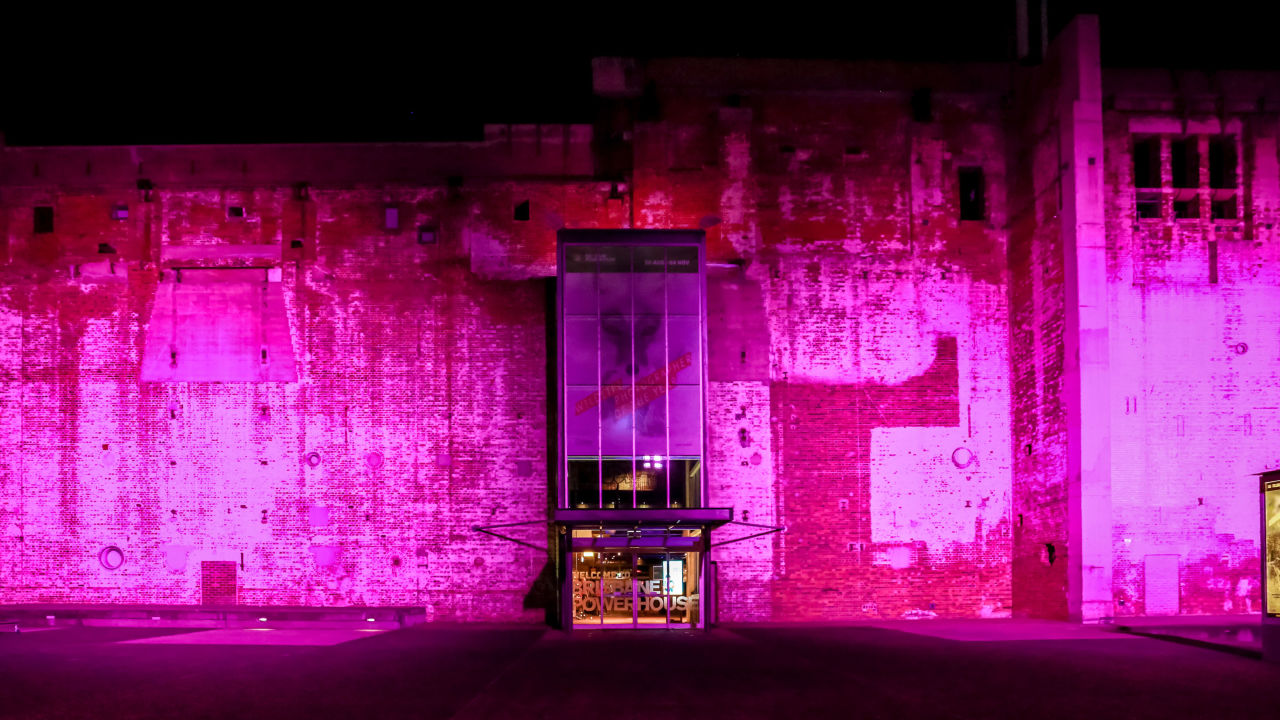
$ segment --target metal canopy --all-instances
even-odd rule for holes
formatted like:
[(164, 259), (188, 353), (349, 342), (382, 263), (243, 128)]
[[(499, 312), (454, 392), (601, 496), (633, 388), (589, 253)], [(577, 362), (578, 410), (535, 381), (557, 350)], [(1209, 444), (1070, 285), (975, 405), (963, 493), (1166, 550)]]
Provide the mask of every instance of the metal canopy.
[(612, 525), (655, 526), (666, 527), (678, 525), (714, 528), (731, 522), (733, 518), (732, 508), (673, 508), (651, 509), (590, 509), (560, 508), (555, 510), (554, 520), (557, 524), (574, 526), (593, 525)]

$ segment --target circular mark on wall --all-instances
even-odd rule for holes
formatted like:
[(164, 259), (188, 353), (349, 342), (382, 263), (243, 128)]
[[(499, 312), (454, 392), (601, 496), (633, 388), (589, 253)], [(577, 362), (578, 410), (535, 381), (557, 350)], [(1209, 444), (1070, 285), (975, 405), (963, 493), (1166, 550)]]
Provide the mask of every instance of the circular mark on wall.
[(969, 467), (974, 461), (974, 455), (970, 450), (964, 447), (957, 447), (953, 452), (951, 456), (951, 460), (956, 467), (962, 469)]
[(1238, 355), (1242, 355), (1248, 352), (1248, 346), (1245, 342), (1241, 342), (1234, 345), (1233, 348), (1234, 352)]
[(761, 464), (762, 460), (762, 456), (759, 452), (755, 452), (750, 458), (750, 463), (753, 465), (757, 465)]
[(319, 454), (313, 451), (307, 454), (304, 459), (306, 464), (311, 467), (317, 467), (321, 462), (321, 458)]
[(480, 557), (476, 557), (473, 562), (473, 566), (477, 568), (482, 567), (485, 563), (484, 559)]
[(379, 468), (383, 465), (384, 459), (381, 453), (377, 452), (371, 452), (365, 455), (365, 462), (369, 468), (375, 470)]
[(119, 568), (123, 565), (125, 557), (122, 549), (116, 546), (107, 546), (99, 552), (98, 557), (100, 564), (105, 568), (109, 570), (114, 570)]

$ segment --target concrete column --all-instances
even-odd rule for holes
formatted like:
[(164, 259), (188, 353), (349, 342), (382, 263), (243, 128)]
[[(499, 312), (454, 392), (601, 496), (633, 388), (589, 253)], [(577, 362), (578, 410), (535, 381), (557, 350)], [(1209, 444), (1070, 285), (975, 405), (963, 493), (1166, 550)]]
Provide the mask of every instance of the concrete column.
[(1064, 403), (1067, 410), (1068, 580), (1068, 612), (1073, 619), (1090, 622), (1113, 615), (1111, 528), (1110, 429), (1109, 417), (1110, 385), (1107, 276), (1103, 192), (1103, 122), (1098, 20), (1096, 16), (1079, 16), (1068, 26), (1057, 40), (1062, 79), (1059, 103), (1062, 200), (1061, 228), (1065, 270)]

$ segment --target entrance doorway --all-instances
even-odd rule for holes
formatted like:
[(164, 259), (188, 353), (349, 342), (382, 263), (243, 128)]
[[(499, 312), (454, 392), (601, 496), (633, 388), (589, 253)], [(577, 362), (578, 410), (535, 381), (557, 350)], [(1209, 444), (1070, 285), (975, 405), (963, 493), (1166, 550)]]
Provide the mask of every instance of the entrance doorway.
[(702, 578), (699, 570), (700, 552), (633, 549), (573, 552), (573, 628), (579, 629), (652, 628), (693, 628), (702, 626), (701, 614)]

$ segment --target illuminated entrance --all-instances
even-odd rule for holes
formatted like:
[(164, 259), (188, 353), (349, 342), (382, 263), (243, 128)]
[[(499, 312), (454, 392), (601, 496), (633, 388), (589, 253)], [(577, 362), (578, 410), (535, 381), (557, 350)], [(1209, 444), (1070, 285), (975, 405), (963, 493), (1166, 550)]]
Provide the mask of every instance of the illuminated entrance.
[(704, 628), (714, 616), (714, 577), (708, 575), (710, 530), (733, 519), (731, 509), (706, 507), (706, 319), (703, 233), (699, 231), (566, 230), (559, 233), (557, 299), (557, 421), (559, 444), (555, 520), (558, 531), (561, 626), (567, 628)]
[(573, 553), (573, 626), (577, 629), (600, 629), (662, 626), (676, 628), (701, 627), (702, 589), (699, 553), (637, 550), (599, 551), (587, 550)]

